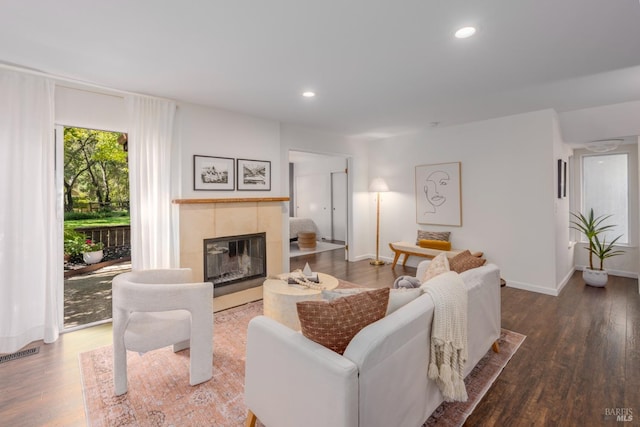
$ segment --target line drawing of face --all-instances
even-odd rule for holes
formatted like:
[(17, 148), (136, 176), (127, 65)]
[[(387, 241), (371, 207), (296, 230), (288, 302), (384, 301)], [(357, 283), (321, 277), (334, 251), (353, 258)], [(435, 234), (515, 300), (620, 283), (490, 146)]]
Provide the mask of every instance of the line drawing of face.
[(423, 189), (428, 203), (426, 213), (436, 213), (436, 207), (440, 206), (446, 202), (446, 187), (448, 186), (450, 178), (446, 172), (437, 170), (431, 173), (426, 179), (426, 184)]

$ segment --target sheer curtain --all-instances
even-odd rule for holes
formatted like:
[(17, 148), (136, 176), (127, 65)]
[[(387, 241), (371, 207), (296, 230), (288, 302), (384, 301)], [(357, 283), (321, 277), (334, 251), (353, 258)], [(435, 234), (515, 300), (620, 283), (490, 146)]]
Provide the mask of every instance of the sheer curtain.
[(42, 339), (47, 343), (57, 340), (62, 320), (60, 310), (62, 306), (63, 258), (62, 249), (62, 209), (55, 177), (54, 114), (54, 83), (45, 78), (10, 70), (0, 69), (0, 194), (2, 207), (0, 211), (0, 353), (12, 353), (32, 341)]
[(173, 126), (176, 107), (175, 102), (139, 96), (128, 96), (126, 100), (129, 123), (128, 129), (129, 151), (132, 265), (133, 269), (166, 268), (176, 266), (174, 232), (172, 221), (171, 193), (172, 149)]

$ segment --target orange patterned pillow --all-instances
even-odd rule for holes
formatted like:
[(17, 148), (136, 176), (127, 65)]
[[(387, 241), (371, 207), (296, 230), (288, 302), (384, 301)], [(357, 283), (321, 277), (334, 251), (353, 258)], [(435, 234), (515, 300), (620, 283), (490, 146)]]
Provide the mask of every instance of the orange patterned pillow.
[(465, 250), (449, 260), (449, 266), (451, 271), (456, 271), (457, 273), (461, 273), (465, 271), (470, 269), (479, 267), (485, 264), (486, 260), (483, 258), (477, 257), (471, 254), (469, 250)]
[(361, 329), (385, 316), (389, 299), (390, 288), (384, 288), (371, 291), (359, 293), (335, 299), (329, 302), (323, 301), (305, 301), (297, 303), (297, 310), (302, 332), (304, 336), (342, 355), (350, 341)]

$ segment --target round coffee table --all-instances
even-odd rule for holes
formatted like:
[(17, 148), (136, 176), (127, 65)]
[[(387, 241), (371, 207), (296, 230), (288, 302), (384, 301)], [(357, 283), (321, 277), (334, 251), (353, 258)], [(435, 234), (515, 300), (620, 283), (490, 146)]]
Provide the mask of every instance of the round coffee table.
[[(268, 279), (263, 282), (263, 293), (264, 315), (272, 318), (294, 330), (300, 330), (300, 325), (297, 313), (296, 303), (300, 301), (321, 300), (321, 290), (307, 288), (301, 285), (289, 285), (286, 280), (287, 273), (278, 276), (284, 279)], [(320, 284), (324, 290), (330, 290), (335, 289), (338, 285), (339, 281), (335, 277), (322, 273), (318, 273)]]

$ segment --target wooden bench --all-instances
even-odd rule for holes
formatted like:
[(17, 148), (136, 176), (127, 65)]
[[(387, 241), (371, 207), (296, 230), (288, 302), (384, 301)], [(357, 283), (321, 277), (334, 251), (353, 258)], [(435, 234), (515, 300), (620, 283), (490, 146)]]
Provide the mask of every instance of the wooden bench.
[(405, 255), (401, 266), (405, 266), (409, 256), (415, 256), (432, 259), (441, 253), (446, 252), (449, 259), (453, 257), (462, 251), (445, 251), (420, 247), (414, 243), (403, 241), (399, 242), (389, 243), (389, 246), (395, 254), (392, 266), (393, 269), (396, 265), (400, 255)]
[[(416, 256), (431, 259), (444, 252), (448, 258), (452, 258), (465, 250), (455, 250), (445, 251), (427, 248), (423, 248), (413, 243), (404, 241), (400, 242), (389, 243), (389, 246), (395, 254), (392, 266), (392, 270), (396, 265), (400, 255), (405, 255), (401, 266), (405, 266), (409, 256)], [(474, 252), (472, 255), (480, 257), (484, 254), (481, 252)]]

